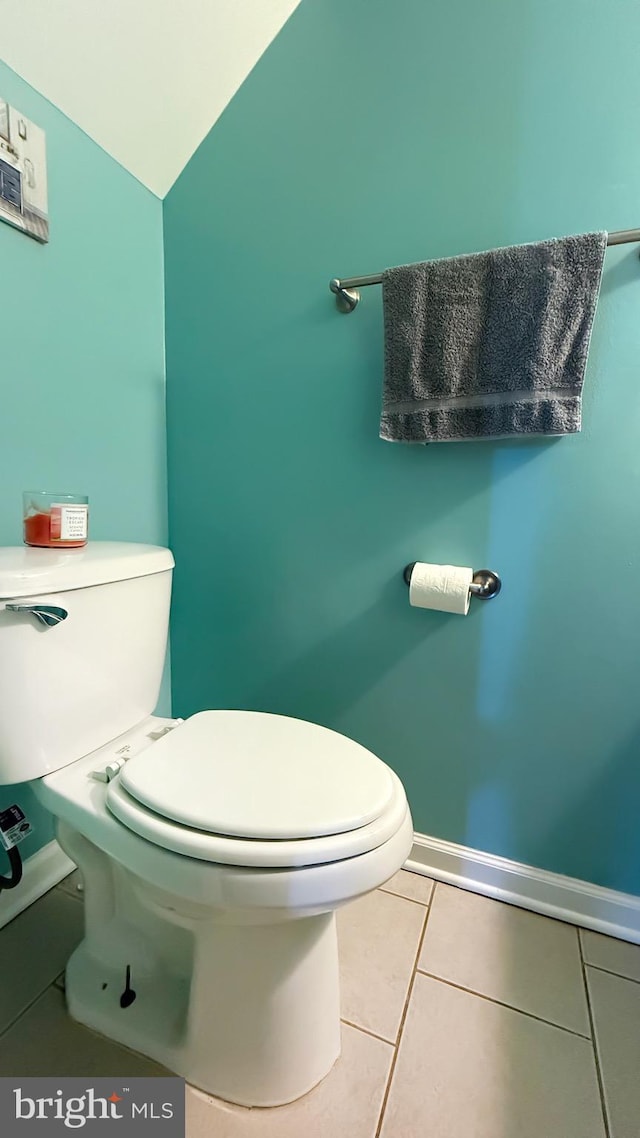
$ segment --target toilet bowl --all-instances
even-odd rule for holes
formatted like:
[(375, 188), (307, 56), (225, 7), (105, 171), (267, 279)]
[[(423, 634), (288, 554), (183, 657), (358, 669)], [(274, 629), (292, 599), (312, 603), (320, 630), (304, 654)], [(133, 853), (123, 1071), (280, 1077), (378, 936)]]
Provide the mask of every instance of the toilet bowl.
[[(28, 558), (17, 572), (8, 551), (0, 549), (0, 775), (9, 783), (28, 764), (15, 709), (17, 664), (31, 662), (34, 670), (65, 666), (67, 680), (77, 682), (81, 692), (68, 691), (63, 711), (50, 700), (48, 724), (27, 774), (39, 799), (56, 817), (58, 841), (82, 871), (85, 883), (85, 936), (66, 966), (66, 997), (71, 1017), (135, 1050), (143, 1052), (207, 1092), (246, 1106), (276, 1106), (300, 1097), (325, 1077), (340, 1053), (340, 1015), (335, 910), (380, 885), (400, 868), (412, 848), (412, 823), (403, 787), (393, 770), (359, 744), (321, 726), (263, 712), (203, 711), (184, 721), (139, 715), (114, 737), (108, 726), (121, 721), (121, 709), (111, 709), (87, 668), (89, 654), (107, 688), (120, 689), (132, 709), (155, 703), (162, 661), (153, 660), (155, 684), (124, 664), (116, 671), (113, 650), (124, 630), (153, 629), (154, 647), (168, 608), (167, 565), (156, 548), (105, 545), (86, 560), (51, 562)], [(79, 753), (69, 706), (91, 695), (95, 716), (83, 704), (77, 731), (84, 745), (94, 731), (109, 741)], [(32, 614), (52, 597), (69, 618), (53, 628), (40, 628)], [(105, 613), (113, 619), (96, 638), (95, 619)], [(33, 749), (33, 716), (23, 731)], [(144, 658), (139, 643), (133, 653), (139, 666)]]

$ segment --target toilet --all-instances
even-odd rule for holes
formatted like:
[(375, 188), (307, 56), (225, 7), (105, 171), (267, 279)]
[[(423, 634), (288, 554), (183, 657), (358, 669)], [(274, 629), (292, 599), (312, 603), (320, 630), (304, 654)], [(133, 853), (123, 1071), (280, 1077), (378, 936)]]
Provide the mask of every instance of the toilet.
[(276, 1106), (303, 1096), (328, 1073), (340, 1053), (340, 1008), (335, 913), (339, 907), (380, 886), (402, 866), (413, 844), (412, 822), (402, 784), (390, 768), (363, 747), (330, 729), (284, 716), (237, 710), (203, 710), (184, 721), (153, 716), (164, 664), (174, 560), (168, 549), (128, 543), (92, 542), (80, 550), (0, 548), (0, 785), (31, 781), (37, 798), (56, 817), (59, 844), (81, 869), (85, 884), (85, 937), (67, 962), (66, 995), (70, 1016), (96, 1031), (150, 1057), (208, 1093), (245, 1106)]

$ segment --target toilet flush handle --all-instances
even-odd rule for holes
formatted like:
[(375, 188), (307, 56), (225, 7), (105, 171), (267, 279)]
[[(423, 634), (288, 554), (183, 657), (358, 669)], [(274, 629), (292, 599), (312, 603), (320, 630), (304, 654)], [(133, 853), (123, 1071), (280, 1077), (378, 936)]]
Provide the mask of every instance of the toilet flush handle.
[(6, 610), (14, 612), (23, 612), (35, 616), (40, 623), (46, 627), (54, 627), (66, 619), (68, 615), (68, 610), (58, 606), (21, 604), (6, 604)]

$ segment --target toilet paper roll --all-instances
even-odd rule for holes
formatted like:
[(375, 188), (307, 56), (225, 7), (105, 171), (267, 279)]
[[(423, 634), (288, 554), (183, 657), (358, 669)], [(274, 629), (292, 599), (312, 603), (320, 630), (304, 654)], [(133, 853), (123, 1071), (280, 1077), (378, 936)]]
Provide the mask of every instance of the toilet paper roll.
[(419, 562), (414, 565), (411, 575), (409, 590), (409, 601), (412, 606), (465, 615), (468, 613), (471, 595), (469, 590), (473, 577), (473, 570), (468, 567), (428, 564)]

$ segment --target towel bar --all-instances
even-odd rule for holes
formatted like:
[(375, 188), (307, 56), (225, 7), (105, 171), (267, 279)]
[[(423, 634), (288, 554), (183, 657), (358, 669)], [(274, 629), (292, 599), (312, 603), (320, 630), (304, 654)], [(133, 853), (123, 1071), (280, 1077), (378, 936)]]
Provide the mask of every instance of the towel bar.
[[(468, 590), (479, 599), (487, 600), (496, 597), (500, 592), (502, 585), (501, 579), (495, 572), (485, 569), (474, 571), (472, 582)], [(411, 576), (416, 561), (405, 566), (403, 573), (403, 577), (407, 586), (410, 586)]]
[[(358, 288), (382, 283), (383, 274), (375, 274), (342, 279), (334, 278), (330, 281), (329, 288), (336, 296), (336, 306), (341, 313), (348, 314), (356, 308), (361, 298)], [(611, 246), (628, 243), (640, 243), (640, 228), (610, 232), (607, 237), (607, 245)]]

